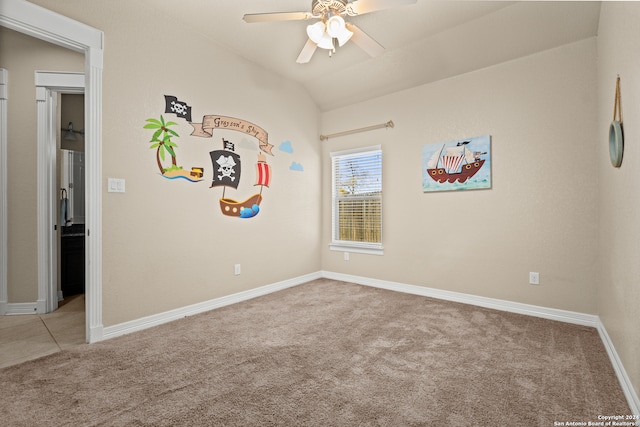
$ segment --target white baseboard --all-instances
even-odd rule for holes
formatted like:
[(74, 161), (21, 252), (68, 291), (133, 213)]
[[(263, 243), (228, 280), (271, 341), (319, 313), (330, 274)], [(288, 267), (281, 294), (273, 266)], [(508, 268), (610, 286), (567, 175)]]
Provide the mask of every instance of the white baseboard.
[(636, 415), (640, 415), (640, 400), (627, 373), (604, 326), (599, 319), (597, 328), (600, 336), (610, 359), (628, 403), (632, 414)]
[[(96, 327), (91, 327), (87, 328), (87, 330), (88, 338), (87, 336), (88, 343), (92, 344), (101, 341), (105, 339), (103, 336), (104, 328), (103, 326), (98, 326)], [(86, 328), (86, 323), (85, 326)]]
[(6, 303), (4, 310), (5, 310), (4, 314), (9, 315), (37, 314), (38, 305), (36, 301), (31, 303)]
[(640, 401), (619, 357), (599, 317), (593, 315), (520, 303), (431, 288), (363, 277), (323, 271), (321, 277), (337, 280), (422, 296), (474, 305), (504, 311), (527, 315), (592, 327), (597, 329), (611, 362), (630, 408), (631, 414), (640, 415)]
[(323, 271), (322, 277), (369, 286), (428, 297), (478, 306), (504, 311), (522, 314), (592, 327), (596, 328), (599, 322), (598, 316), (581, 313), (526, 304), (468, 294), (400, 283), (338, 273)]
[(36, 313), (40, 314), (44, 314), (47, 313), (47, 307), (46, 300), (42, 299), (38, 299), (36, 302)]
[(274, 292), (295, 286), (320, 278), (321, 274), (317, 272), (291, 279), (222, 297), (183, 307), (165, 312), (126, 322), (112, 326), (103, 327), (101, 334), (95, 331), (96, 336), (100, 335), (102, 340), (104, 340), (156, 326), (185, 317), (201, 313), (268, 294)]

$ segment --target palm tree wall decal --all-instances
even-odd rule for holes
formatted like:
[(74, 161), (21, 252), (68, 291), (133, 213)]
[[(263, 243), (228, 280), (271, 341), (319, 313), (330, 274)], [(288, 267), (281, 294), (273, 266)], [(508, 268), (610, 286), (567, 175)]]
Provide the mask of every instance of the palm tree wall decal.
[[(164, 175), (166, 171), (174, 169), (182, 169), (177, 166), (176, 155), (174, 149), (178, 145), (170, 139), (173, 137), (179, 137), (178, 133), (168, 127), (177, 125), (177, 123), (170, 121), (166, 122), (161, 114), (160, 120), (152, 118), (146, 120), (147, 124), (143, 128), (155, 130), (150, 141), (152, 144), (149, 149), (156, 149), (156, 158), (158, 167), (161, 173)], [(166, 156), (165, 151), (171, 156), (172, 164), (170, 168), (164, 168), (162, 164)]]

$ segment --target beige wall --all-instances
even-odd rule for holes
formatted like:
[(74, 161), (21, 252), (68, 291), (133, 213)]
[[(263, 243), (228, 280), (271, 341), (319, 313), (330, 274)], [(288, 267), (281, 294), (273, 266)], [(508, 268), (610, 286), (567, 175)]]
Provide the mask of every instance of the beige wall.
[(19, 33), (0, 26), (0, 67), (7, 69), (9, 94), (8, 107), (8, 142), (7, 146), (8, 180), (7, 198), (8, 206), (8, 264), (7, 285), (8, 303), (35, 302), (38, 298), (37, 271), (37, 164), (36, 157), (37, 133), (36, 122), (37, 116), (34, 71), (83, 71), (84, 59), (82, 55)]
[[(331, 224), (329, 191), (324, 193), (322, 263), (325, 270), (586, 313), (596, 313), (597, 204), (596, 109), (596, 40), (589, 39), (535, 55), (322, 114), (322, 132), (330, 133), (394, 120), (395, 129), (378, 130), (332, 139), (323, 144), (323, 188), (330, 189), (330, 151), (381, 143), (383, 152), (383, 256), (351, 254), (349, 261), (343, 261), (343, 253), (328, 250)], [(489, 134), (492, 138), (493, 189), (461, 192), (422, 193), (421, 150), (423, 144), (443, 142)], [(540, 286), (528, 285), (529, 271), (540, 272)]]
[[(633, 383), (636, 393), (640, 395), (640, 318), (637, 311), (640, 304), (640, 180), (638, 174), (640, 167), (640, 125), (638, 121), (640, 114), (640, 56), (640, 2), (602, 2), (598, 41), (598, 107), (597, 157), (599, 172), (599, 255), (600, 265), (597, 290), (598, 312)], [(615, 83), (618, 74), (621, 79), (621, 85), (624, 137), (624, 156), (621, 168), (614, 168), (609, 161), (608, 144), (608, 131), (613, 115)]]
[[(103, 80), (103, 144), (102, 148), (103, 190), (103, 324), (108, 326), (318, 271), (320, 267), (318, 244), (320, 233), (320, 159), (318, 110), (301, 88), (219, 47), (178, 22), (173, 22), (170, 31), (162, 24), (168, 17), (157, 15), (155, 9), (129, 1), (43, 1), (36, 3), (104, 31), (105, 41)], [(216, 131), (210, 139), (189, 136), (193, 128), (186, 122), (164, 112), (164, 94), (176, 96), (192, 106), (193, 122), (200, 122), (203, 115), (216, 114), (244, 119), (263, 127), (269, 133), (269, 142), (275, 145), (273, 157), (267, 156), (273, 171), (272, 187), (264, 189), (260, 213), (252, 219), (229, 218), (222, 215), (218, 203), (222, 190), (209, 188), (213, 170), (208, 151), (222, 148), (222, 136), (235, 142), (243, 163), (243, 176), (238, 190), (228, 189), (225, 196), (243, 199), (259, 190), (253, 186), (257, 144), (254, 139), (237, 132)], [(159, 175), (154, 150), (150, 149), (151, 130), (143, 129), (146, 119), (161, 114), (179, 123), (176, 154), (179, 164), (189, 169), (193, 166), (205, 166), (205, 181), (197, 183), (166, 179)], [(108, 177), (126, 179), (126, 193), (108, 193), (106, 186)], [(278, 150), (279, 143), (290, 140), (295, 151), (290, 154)], [(292, 161), (303, 164), (304, 172), (289, 170)], [(233, 275), (235, 263), (242, 265), (242, 275)], [(242, 144), (253, 145), (253, 150), (241, 149)]]

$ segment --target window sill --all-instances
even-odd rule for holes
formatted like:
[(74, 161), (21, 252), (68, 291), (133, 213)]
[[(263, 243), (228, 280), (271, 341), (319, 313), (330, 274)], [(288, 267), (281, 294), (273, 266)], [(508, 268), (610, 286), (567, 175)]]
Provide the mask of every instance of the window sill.
[(382, 245), (374, 245), (360, 244), (353, 242), (332, 242), (329, 246), (330, 250), (337, 251), (359, 253), (374, 255), (383, 255), (384, 253)]

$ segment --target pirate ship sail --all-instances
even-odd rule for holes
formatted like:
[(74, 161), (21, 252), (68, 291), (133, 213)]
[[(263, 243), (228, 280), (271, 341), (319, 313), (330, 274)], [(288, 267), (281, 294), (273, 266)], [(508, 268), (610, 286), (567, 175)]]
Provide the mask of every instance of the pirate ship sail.
[(219, 201), (221, 210), (224, 215), (235, 217), (248, 218), (256, 216), (260, 210), (259, 206), (262, 200), (262, 190), (264, 186), (268, 187), (271, 179), (271, 168), (266, 162), (265, 156), (261, 154), (258, 155), (257, 170), (257, 181), (255, 185), (261, 185), (260, 194), (255, 194), (243, 201), (237, 201), (231, 198), (224, 197), (228, 186), (237, 189), (239, 184), (241, 175), (241, 163), (240, 156), (234, 152), (234, 144), (224, 139), (223, 140), (224, 150), (215, 150), (210, 152), (214, 172), (212, 183), (210, 188), (223, 186), (223, 194)]
[(487, 152), (471, 152), (466, 146), (470, 141), (463, 142), (458, 142), (456, 146), (452, 147), (446, 147), (444, 145), (429, 158), (426, 167), (429, 176), (435, 181), (439, 183), (449, 182), (450, 183), (458, 182), (463, 183), (475, 175), (481, 169), (485, 162), (485, 160), (479, 157)]
[(260, 196), (264, 187), (269, 187), (271, 179), (271, 168), (266, 161), (266, 157), (262, 153), (258, 153), (258, 160), (256, 164), (256, 184), (253, 186), (260, 186)]

